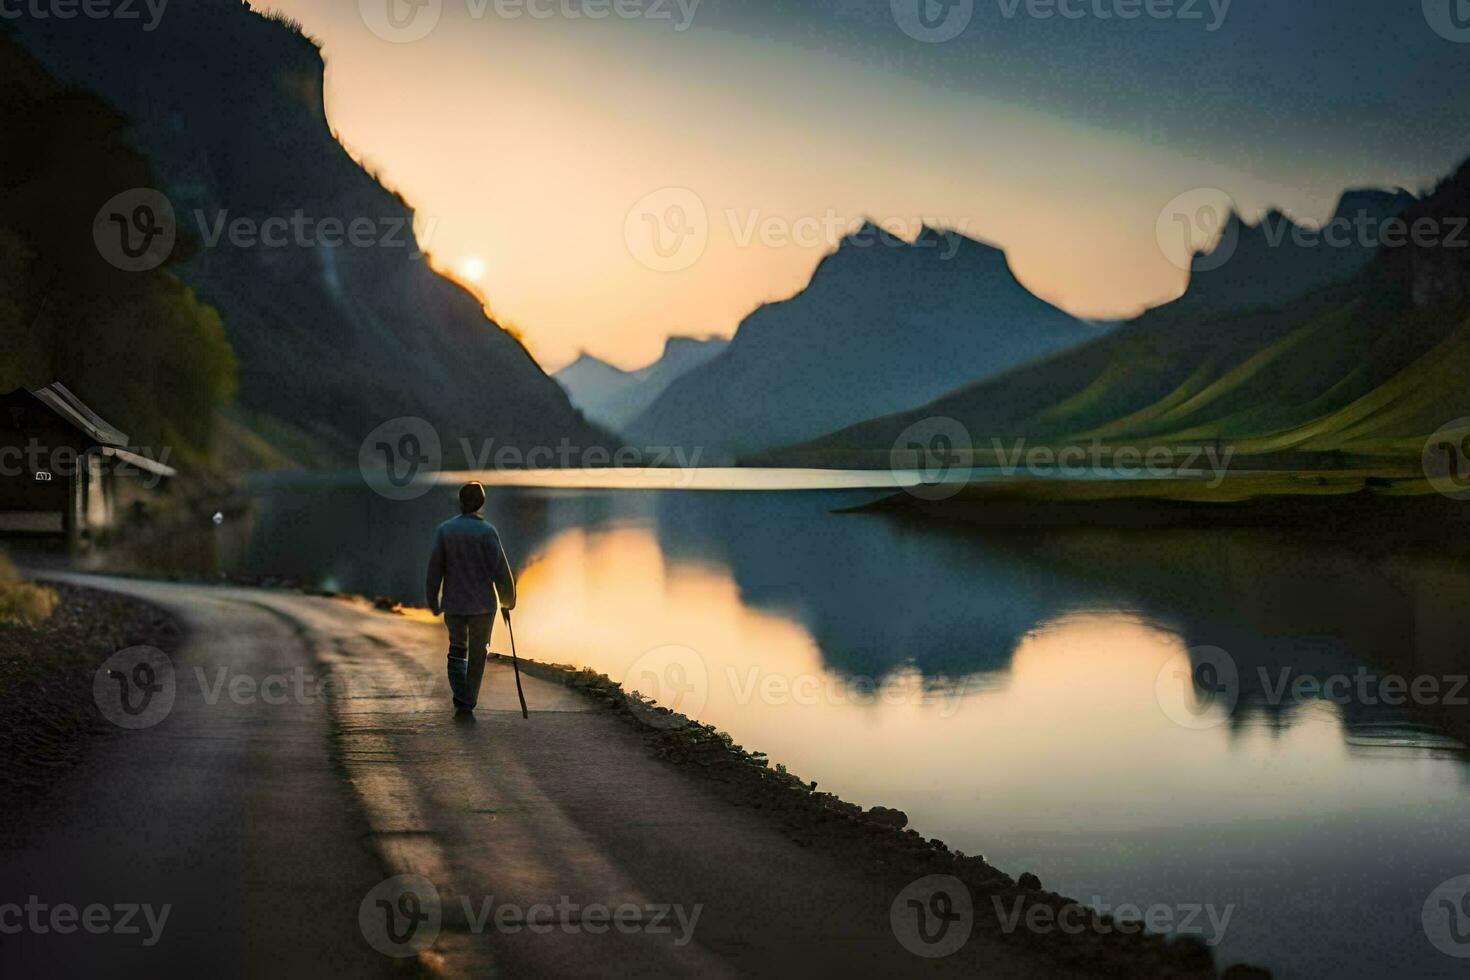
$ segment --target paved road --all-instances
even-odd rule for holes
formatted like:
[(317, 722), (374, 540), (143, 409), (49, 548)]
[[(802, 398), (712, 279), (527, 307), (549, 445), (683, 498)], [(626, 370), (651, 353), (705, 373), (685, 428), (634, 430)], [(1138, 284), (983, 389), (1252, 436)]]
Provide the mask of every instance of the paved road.
[(185, 621), (186, 644), (173, 658), (176, 701), (158, 724), (100, 740), (88, 764), (58, 787), (53, 814), (29, 837), (10, 827), (0, 837), (5, 854), (0, 904), (37, 896), (48, 903), (171, 906), (157, 943), (148, 947), (146, 918), (140, 935), (0, 935), (0, 965), (63, 975), (99, 967), (118, 973), (304, 976), (396, 974), (412, 964), (451, 975), (555, 976), (889, 975), (972, 970), (979, 951), (990, 977), (1032, 974), (1009, 950), (967, 948), (964, 959), (920, 960), (897, 943), (888, 921), (893, 895), (859, 871), (803, 850), (752, 811), (727, 805), (676, 768), (650, 759), (637, 732), (562, 686), (525, 677), (531, 721), (520, 718), (508, 665), (490, 664), (478, 718), (465, 724), (449, 712), (441, 627), (350, 603), (283, 592), (68, 576), (67, 580), (135, 595), (166, 607)]

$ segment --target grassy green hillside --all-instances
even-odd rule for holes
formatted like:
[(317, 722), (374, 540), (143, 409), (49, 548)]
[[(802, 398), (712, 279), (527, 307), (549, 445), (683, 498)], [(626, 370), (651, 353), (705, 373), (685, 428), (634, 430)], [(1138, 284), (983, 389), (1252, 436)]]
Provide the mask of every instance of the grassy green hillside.
[(1406, 221), (1433, 220), (1445, 239), (1435, 246), (1385, 247), (1376, 260), (1344, 280), (1276, 305), (1214, 315), (1185, 302), (1151, 312), (1093, 343), (970, 385), (916, 409), (867, 422), (777, 455), (783, 461), (809, 464), (886, 466), (889, 452), (905, 429), (928, 418), (955, 418), (967, 428), (983, 465), (995, 438), (1061, 446), (1098, 440), (1108, 446), (1176, 446), (1220, 443), (1243, 455), (1323, 453), (1418, 458), (1427, 437), (1448, 422), (1470, 414), (1470, 391), (1463, 383), (1470, 366), (1470, 232), (1461, 232), (1455, 245), (1451, 233), (1467, 212), (1468, 165), (1404, 215)]

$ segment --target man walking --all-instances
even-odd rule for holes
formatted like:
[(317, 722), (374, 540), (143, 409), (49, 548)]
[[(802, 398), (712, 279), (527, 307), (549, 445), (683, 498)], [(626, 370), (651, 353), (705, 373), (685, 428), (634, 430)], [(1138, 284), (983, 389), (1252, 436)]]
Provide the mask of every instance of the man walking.
[(459, 492), (461, 515), (438, 526), (428, 567), (426, 587), (429, 609), (436, 615), (443, 613), (449, 636), (448, 675), (456, 709), (463, 713), (473, 712), (477, 702), (498, 601), (507, 612), (516, 606), (516, 590), (514, 578), (496, 529), (480, 513), (486, 501), (485, 487), (476, 481), (463, 486)]

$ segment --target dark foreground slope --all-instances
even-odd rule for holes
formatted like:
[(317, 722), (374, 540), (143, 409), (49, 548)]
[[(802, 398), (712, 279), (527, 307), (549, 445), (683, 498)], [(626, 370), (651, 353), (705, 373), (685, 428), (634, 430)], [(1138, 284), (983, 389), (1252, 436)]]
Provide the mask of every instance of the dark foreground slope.
[[(258, 15), (237, 0), (196, 0), (171, 6), (154, 31), (143, 31), (137, 21), (83, 18), (18, 21), (17, 37), (64, 81), (97, 91), (132, 121), (131, 140), (149, 161), (173, 208), (189, 259), (174, 271), (221, 315), (239, 360), (239, 409), (256, 428), (281, 444), (339, 459), (354, 456), (361, 438), (383, 421), (406, 415), (422, 416), (437, 427), (448, 451), (461, 436), (530, 448), (566, 437), (583, 446), (606, 437), (586, 423), (515, 338), (488, 319), (476, 298), (433, 271), (414, 238), (412, 209), (351, 159), (329, 129), (323, 102), (323, 60), (315, 45), (289, 25)], [(241, 218), (254, 233), (245, 239), (219, 229)], [(264, 233), (273, 218), (276, 244), (266, 244)], [(346, 238), (355, 221), (363, 234)]]

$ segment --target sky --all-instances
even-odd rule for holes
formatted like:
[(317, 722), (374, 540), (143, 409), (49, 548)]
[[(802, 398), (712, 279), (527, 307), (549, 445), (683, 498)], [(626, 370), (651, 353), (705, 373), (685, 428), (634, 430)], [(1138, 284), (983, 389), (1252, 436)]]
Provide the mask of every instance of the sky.
[(867, 217), (910, 239), (925, 222), (1006, 248), (1014, 272), (1034, 293), (1083, 318), (1122, 319), (1182, 293), (1190, 248), (1207, 245), (1220, 207), (1234, 206), (1250, 218), (1273, 206), (1306, 223), (1325, 221), (1344, 187), (1430, 188), (1470, 152), (1470, 0), (292, 0), (250, 0), (296, 19), (324, 50), (329, 121), (346, 148), (417, 208), (420, 239), (437, 266), (476, 291), (497, 318), (515, 327), (548, 371), (587, 351), (628, 369), (656, 359), (668, 335), (729, 335), (756, 306), (798, 293), (821, 258)]

